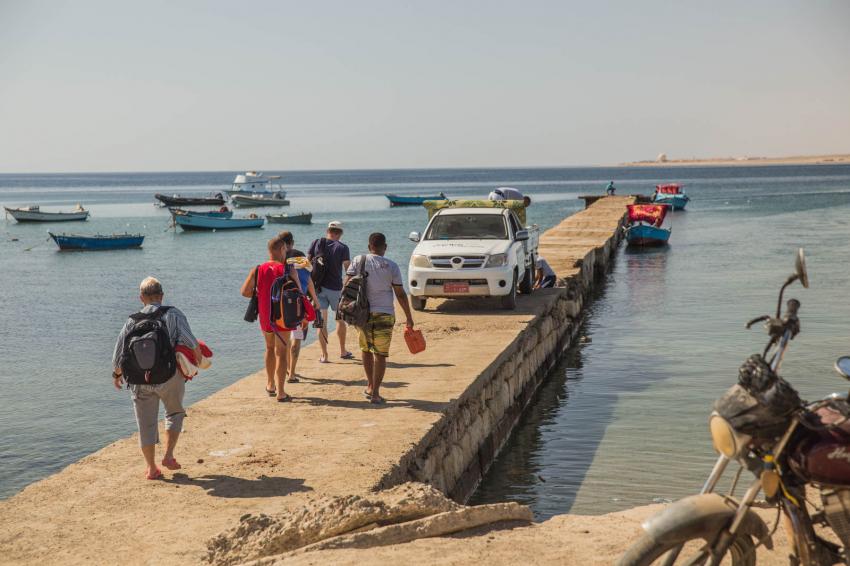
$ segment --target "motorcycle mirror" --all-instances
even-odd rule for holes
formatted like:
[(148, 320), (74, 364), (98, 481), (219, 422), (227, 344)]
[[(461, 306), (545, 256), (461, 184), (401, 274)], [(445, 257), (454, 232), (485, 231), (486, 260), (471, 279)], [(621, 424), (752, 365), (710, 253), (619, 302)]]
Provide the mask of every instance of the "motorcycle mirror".
[(850, 356), (843, 356), (839, 357), (835, 363), (835, 370), (846, 379), (850, 379)]
[(797, 255), (796, 259), (795, 266), (796, 275), (799, 280), (804, 288), (809, 288), (809, 283), (806, 266), (805, 256), (804, 252), (802, 248), (800, 248)]

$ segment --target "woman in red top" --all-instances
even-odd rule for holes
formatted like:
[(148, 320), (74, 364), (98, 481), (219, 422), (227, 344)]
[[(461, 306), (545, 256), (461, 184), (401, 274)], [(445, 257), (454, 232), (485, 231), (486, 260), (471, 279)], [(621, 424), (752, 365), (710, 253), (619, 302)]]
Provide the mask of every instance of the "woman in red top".
[[(270, 301), (271, 287), (275, 279), (283, 275), (286, 268), (285, 263), (286, 253), (293, 244), (293, 238), (291, 232), (285, 231), (268, 241), (269, 260), (251, 271), (242, 286), (241, 293), (244, 297), (251, 297), (256, 283), (258, 302), (258, 318), (265, 341), (265, 365), (267, 377), (266, 390), (269, 396), (276, 396), (279, 402), (291, 401), (291, 397), (283, 391), (288, 364), (288, 356), (290, 336), (290, 330), (277, 325), (273, 326), (270, 320)], [(290, 266), (290, 277), (300, 286), (294, 266)]]

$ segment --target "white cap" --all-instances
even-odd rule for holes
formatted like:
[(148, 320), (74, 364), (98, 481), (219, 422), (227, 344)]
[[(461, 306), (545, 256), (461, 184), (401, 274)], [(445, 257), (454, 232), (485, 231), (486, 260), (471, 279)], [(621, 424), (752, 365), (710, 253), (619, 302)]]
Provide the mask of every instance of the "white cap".
[(338, 221), (330, 221), (328, 225), (328, 229), (337, 229), (342, 230), (343, 226), (342, 222)]

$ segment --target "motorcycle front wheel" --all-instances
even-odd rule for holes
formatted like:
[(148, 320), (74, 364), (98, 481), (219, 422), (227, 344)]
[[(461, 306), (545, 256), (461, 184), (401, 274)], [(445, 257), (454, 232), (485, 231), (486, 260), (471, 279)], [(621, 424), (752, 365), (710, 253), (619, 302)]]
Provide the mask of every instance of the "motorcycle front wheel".
[[(645, 566), (656, 565), (661, 566), (688, 565), (701, 566), (710, 564), (711, 558), (709, 545), (716, 537), (717, 532), (707, 532), (695, 535), (692, 539), (683, 542), (660, 542), (647, 535), (643, 537), (629, 548), (617, 564), (621, 566)], [(756, 555), (755, 546), (751, 537), (740, 533), (735, 539), (721, 562), (722, 565), (737, 566), (756, 566)], [(681, 548), (677, 556), (676, 551)]]

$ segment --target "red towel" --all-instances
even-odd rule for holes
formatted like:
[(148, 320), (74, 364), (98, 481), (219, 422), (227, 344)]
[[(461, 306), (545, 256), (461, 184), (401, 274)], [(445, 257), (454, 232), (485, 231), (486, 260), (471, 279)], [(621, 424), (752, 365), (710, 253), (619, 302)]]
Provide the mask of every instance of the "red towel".
[[(177, 357), (179, 371), (186, 380), (191, 380), (198, 372), (199, 367), (205, 369), (211, 365), (208, 359), (213, 356), (213, 352), (203, 341), (199, 341), (199, 344), (202, 356), (200, 360), (195, 360), (195, 351), (182, 344), (175, 345), (175, 353)], [(181, 356), (185, 359), (185, 363), (182, 363)]]

